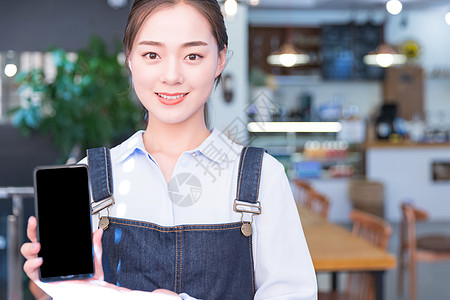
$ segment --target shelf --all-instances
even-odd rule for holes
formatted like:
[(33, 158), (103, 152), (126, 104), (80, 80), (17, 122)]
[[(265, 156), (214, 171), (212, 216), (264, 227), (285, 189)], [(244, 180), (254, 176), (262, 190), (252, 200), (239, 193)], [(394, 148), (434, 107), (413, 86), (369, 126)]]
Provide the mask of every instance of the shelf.
[(403, 148), (401, 149), (408, 148), (412, 149), (425, 148), (450, 148), (450, 143), (422, 143), (402, 142), (375, 141), (371, 142), (367, 142), (363, 145), (365, 149), (380, 148)]
[[(267, 148), (268, 152), (279, 160), (284, 166), (290, 178), (319, 179), (353, 178), (364, 175), (364, 156), (362, 144), (350, 144), (340, 145), (340, 143), (334, 143), (337, 139), (336, 133), (321, 132), (297, 134), (292, 132), (288, 133), (272, 132), (262, 132), (255, 135), (251, 145)], [(308, 142), (314, 142), (309, 145)]]

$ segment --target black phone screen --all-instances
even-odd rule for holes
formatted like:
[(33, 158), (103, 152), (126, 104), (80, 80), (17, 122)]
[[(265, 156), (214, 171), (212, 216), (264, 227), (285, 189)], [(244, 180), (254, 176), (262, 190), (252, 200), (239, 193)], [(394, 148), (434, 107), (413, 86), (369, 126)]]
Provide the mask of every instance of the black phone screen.
[(35, 169), (35, 200), (38, 225), (38, 239), (42, 245), (38, 256), (43, 257), (43, 263), (40, 268), (40, 276), (42, 281), (53, 281), (69, 279), (89, 278), (93, 276), (94, 268), (92, 238), (91, 210), (90, 205), (88, 169), (86, 165), (75, 165), (71, 166), (39, 167)]

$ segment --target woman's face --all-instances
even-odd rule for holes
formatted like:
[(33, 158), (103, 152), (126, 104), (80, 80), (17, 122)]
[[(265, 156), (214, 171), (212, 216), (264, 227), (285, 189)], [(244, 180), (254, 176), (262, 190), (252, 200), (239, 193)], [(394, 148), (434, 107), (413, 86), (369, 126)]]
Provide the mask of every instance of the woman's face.
[(210, 23), (192, 6), (181, 4), (171, 7), (160, 9), (149, 15), (136, 35), (129, 58), (134, 88), (139, 99), (149, 112), (149, 123), (157, 121), (169, 124), (179, 124), (191, 120), (204, 121), (203, 113), (204, 105), (208, 98), (214, 85), (214, 79), (223, 71), (226, 61), (224, 48), (219, 54), (217, 43), (212, 35)]

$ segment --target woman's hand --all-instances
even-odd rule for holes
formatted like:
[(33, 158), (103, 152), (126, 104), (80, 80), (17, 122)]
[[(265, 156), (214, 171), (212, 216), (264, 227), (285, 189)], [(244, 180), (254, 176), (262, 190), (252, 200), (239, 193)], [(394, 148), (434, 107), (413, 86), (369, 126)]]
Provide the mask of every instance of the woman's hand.
[(31, 216), (28, 221), (27, 231), (27, 235), (30, 241), (30, 242), (23, 244), (21, 248), (21, 254), (25, 257), (26, 261), (23, 268), (28, 277), (33, 281), (39, 280), (39, 276), (38, 269), (42, 264), (42, 258), (37, 257), (40, 250), (40, 243), (37, 242), (37, 221), (35, 217)]
[(102, 265), (102, 244), (101, 240), (102, 240), (103, 229), (98, 228), (94, 233), (93, 236), (94, 260), (95, 264), (95, 273), (93, 279), (95, 280), (99, 280), (103, 281), (104, 279), (104, 275)]
[[(56, 298), (79, 299), (97, 299), (103, 295), (110, 295), (112, 300), (114, 297), (121, 298), (127, 297), (141, 299), (154, 299), (147, 293), (134, 291), (108, 283), (104, 282), (104, 275), (102, 267), (102, 245), (101, 241), (103, 232), (102, 228), (95, 231), (93, 235), (94, 258), (95, 264), (95, 274), (93, 278), (88, 280), (74, 280), (49, 283), (43, 283), (39, 281), (39, 274), (38, 269), (42, 264), (42, 258), (37, 257), (40, 249), (40, 243), (37, 242), (37, 219), (33, 216), (29, 218), (27, 229), (27, 235), (30, 242), (22, 244), (21, 253), (26, 259), (24, 266), (24, 270), (28, 277), (52, 297)], [(152, 292), (151, 294), (158, 294), (165, 299), (174, 297), (179, 298), (177, 294), (167, 290), (159, 289)], [(149, 298), (145, 297), (146, 293)]]
[(173, 291), (162, 289), (159, 289), (155, 290), (151, 293), (160, 294), (171, 296), (177, 297), (179, 298), (178, 294), (174, 293)]

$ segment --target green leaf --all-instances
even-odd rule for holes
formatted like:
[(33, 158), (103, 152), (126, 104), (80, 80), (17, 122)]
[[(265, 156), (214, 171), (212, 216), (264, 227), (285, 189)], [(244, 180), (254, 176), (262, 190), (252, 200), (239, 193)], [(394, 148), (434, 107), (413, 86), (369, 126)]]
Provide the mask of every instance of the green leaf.
[(58, 71), (53, 82), (48, 82), (42, 69), (32, 70), (28, 72), (18, 74), (19, 92), (24, 96), (28, 93), (27, 89), (31, 89), (35, 95), (39, 94), (42, 103), (38, 106), (30, 102), (27, 108), (16, 107), (10, 112), (13, 117), (13, 124), (19, 128), (23, 134), (28, 134), (35, 128), (43, 133), (49, 134), (62, 153), (62, 162), (68, 156), (74, 145), (80, 145), (84, 148), (102, 146), (110, 146), (142, 127), (141, 106), (135, 101), (130, 93), (130, 79), (124, 66), (120, 65), (117, 61), (118, 50), (108, 52), (105, 44), (99, 37), (92, 37), (89, 46), (79, 50), (76, 63), (68, 61), (66, 51), (62, 49), (52, 49), (53, 58)]

